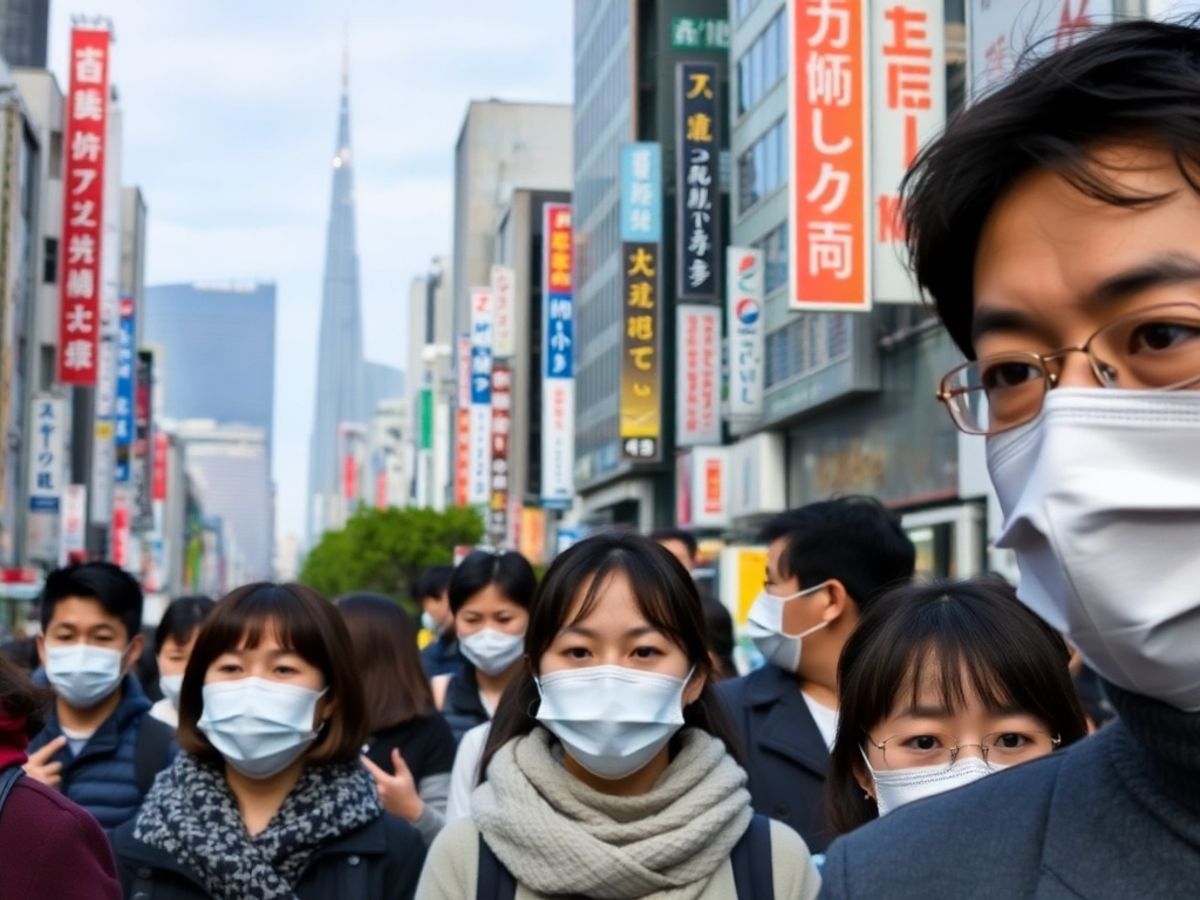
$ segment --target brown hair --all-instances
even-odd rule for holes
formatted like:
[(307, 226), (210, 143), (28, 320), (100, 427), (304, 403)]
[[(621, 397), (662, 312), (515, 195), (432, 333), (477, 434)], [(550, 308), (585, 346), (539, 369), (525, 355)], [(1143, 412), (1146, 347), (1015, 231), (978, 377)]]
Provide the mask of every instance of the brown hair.
[(203, 708), (202, 691), (207, 670), (221, 654), (242, 646), (253, 650), (267, 634), (273, 634), (283, 647), (293, 651), (324, 674), (330, 718), (306, 757), (313, 763), (347, 762), (357, 758), (368, 735), (366, 705), (346, 626), (331, 603), (312, 589), (295, 583), (281, 584), (262, 582), (239, 587), (221, 599), (202, 626), (186, 668), (179, 703), (178, 746), (193, 755), (214, 762), (221, 756), (196, 725)]
[(14, 727), (28, 739), (36, 735), (44, 726), (53, 696), (49, 690), (35, 685), (26, 672), (4, 654), (0, 654), (0, 712), (13, 722)]
[(409, 616), (389, 596), (361, 591), (341, 597), (336, 603), (349, 632), (356, 665), (363, 681), (369, 726), (371, 733), (435, 713), (432, 692), (419, 657), (414, 626)]

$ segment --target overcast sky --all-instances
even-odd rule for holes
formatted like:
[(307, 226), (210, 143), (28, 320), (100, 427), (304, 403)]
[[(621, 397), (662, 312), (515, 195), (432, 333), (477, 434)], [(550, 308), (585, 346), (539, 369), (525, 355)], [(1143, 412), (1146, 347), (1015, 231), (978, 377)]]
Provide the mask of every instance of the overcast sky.
[(278, 297), (274, 470), (279, 492), (279, 534), (302, 534), (324, 246), (338, 101), (343, 24), (348, 24), (351, 54), (351, 104), (366, 354), (370, 359), (402, 367), (407, 338), (405, 309), (410, 280), (425, 270), (432, 255), (451, 252), (453, 146), (468, 102), (472, 98), (570, 102), (572, 91), (571, 0), (434, 0), (203, 0), (90, 0), (83, 6), (51, 0), (50, 58), (64, 91), (70, 18), (77, 13), (108, 15), (114, 22), (113, 77), (124, 108), (123, 183), (140, 185), (149, 208), (146, 283), (253, 278), (276, 281)]

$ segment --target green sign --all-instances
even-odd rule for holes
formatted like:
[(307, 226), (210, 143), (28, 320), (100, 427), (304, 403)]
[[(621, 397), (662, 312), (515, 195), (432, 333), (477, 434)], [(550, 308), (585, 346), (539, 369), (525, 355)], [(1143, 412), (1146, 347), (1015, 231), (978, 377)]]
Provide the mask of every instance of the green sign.
[(421, 391), (420, 398), (420, 437), (419, 450), (433, 450), (433, 420), (434, 416), (433, 389), (427, 388)]
[(730, 28), (727, 19), (690, 17), (671, 18), (671, 44), (673, 49), (726, 50), (730, 47)]

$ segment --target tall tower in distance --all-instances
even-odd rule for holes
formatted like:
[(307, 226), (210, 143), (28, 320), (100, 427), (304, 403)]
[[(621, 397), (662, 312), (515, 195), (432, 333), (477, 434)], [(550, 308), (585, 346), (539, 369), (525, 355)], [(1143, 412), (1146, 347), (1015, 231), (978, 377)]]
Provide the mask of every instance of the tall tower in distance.
[(327, 236), (313, 426), (309, 462), (308, 546), (312, 546), (324, 531), (340, 527), (350, 510), (357, 487), (347, 482), (345, 460), (354, 453), (353, 441), (360, 440), (367, 424), (362, 325), (356, 235), (349, 105), (349, 44), (343, 51), (342, 82), (335, 154), (332, 160), (332, 192)]

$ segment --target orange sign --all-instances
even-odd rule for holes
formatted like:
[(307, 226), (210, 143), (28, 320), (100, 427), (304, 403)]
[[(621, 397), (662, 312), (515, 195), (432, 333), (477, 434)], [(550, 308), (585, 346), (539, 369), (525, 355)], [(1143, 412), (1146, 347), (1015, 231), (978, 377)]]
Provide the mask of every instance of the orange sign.
[(790, 308), (809, 311), (868, 311), (871, 305), (869, 213), (868, 209), (866, 41), (867, 7), (865, 0), (799, 0), (788, 4), (791, 82), (789, 101), (790, 153), (790, 207), (788, 236), (791, 279)]

